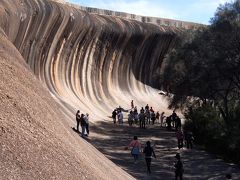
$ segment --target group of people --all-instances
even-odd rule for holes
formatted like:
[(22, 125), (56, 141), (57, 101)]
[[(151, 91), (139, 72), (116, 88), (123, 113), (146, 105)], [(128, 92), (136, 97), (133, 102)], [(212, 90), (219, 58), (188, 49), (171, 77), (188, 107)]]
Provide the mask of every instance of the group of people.
[(140, 128), (146, 128), (146, 124), (152, 124), (154, 125), (156, 121), (162, 124), (160, 125), (163, 126), (165, 116), (163, 111), (161, 114), (158, 112), (155, 113), (155, 112), (151, 106), (150, 109), (148, 104), (147, 104), (144, 109), (143, 106), (140, 110), (140, 112), (138, 112), (137, 106), (134, 106), (133, 101), (132, 99), (131, 104), (131, 109), (127, 111), (120, 107), (119, 105), (119, 108), (115, 108), (112, 113), (112, 117), (114, 125), (118, 121), (119, 124), (123, 124), (123, 111), (128, 112), (129, 112), (128, 117), (128, 122), (129, 126), (132, 126), (134, 124), (139, 124)]
[[(150, 174), (151, 174), (151, 162), (153, 157), (156, 158), (155, 151), (154, 153), (154, 149), (151, 145), (151, 142), (149, 141), (147, 141), (145, 146), (142, 150), (141, 145), (141, 144), (136, 135), (130, 143), (126, 148), (127, 149), (131, 148), (131, 153), (134, 159), (134, 163), (136, 163), (138, 159), (140, 154), (142, 153), (145, 155), (145, 159), (147, 168), (147, 173)], [(180, 154), (178, 152), (175, 157), (176, 159), (173, 166), (175, 170), (175, 179), (176, 179), (180, 178), (178, 179), (182, 180), (184, 170), (183, 168), (183, 164), (181, 160)]]
[(146, 142), (146, 145), (142, 150), (141, 145), (140, 140), (139, 142), (137, 136), (134, 136), (133, 140), (130, 143), (126, 148), (127, 149), (131, 148), (131, 155), (132, 155), (134, 159), (134, 163), (136, 163), (138, 159), (140, 154), (142, 153), (145, 154), (145, 159), (147, 167), (147, 173), (150, 174), (151, 172), (151, 161), (152, 157), (156, 158), (156, 157), (153, 147), (151, 146), (151, 142), (149, 141)]
[(185, 139), (185, 143), (188, 150), (189, 148), (192, 149), (193, 147), (193, 143), (194, 139), (193, 134), (191, 131), (185, 131), (184, 134), (181, 128), (178, 128), (177, 133), (176, 131), (176, 136), (178, 144), (178, 149), (184, 148), (183, 147), (183, 143)]
[[(81, 125), (81, 131), (82, 129), (81, 133), (81, 137), (83, 137), (84, 139), (84, 137), (89, 135), (89, 115), (88, 113), (84, 114), (80, 114), (80, 110), (78, 110), (76, 114), (77, 129), (76, 129), (79, 133), (79, 125)], [(87, 133), (85, 136), (85, 132)]]
[(174, 128), (176, 132), (180, 127), (181, 129), (181, 125), (182, 125), (180, 117), (178, 116), (177, 115), (175, 111), (173, 111), (173, 112), (170, 116), (166, 117), (166, 122), (167, 128), (168, 130), (172, 130), (172, 128)]
[[(134, 124), (139, 124), (140, 128), (146, 128), (146, 124), (150, 124), (154, 125), (157, 121), (161, 127), (166, 126), (167, 130), (175, 130), (179, 149), (183, 148), (183, 142), (185, 138), (187, 148), (192, 148), (193, 144), (193, 135), (191, 132), (187, 132), (183, 133), (182, 128), (181, 118), (177, 115), (175, 111), (169, 116), (165, 116), (165, 112), (160, 113), (154, 111), (152, 107), (147, 104), (144, 109), (143, 106), (138, 113), (136, 105), (135, 107), (132, 99), (131, 104), (131, 108), (128, 115), (128, 123), (130, 127)], [(147, 168), (147, 173), (150, 174), (151, 172), (151, 161), (153, 157), (156, 158), (155, 153), (150, 141), (147, 141), (145, 147), (141, 149), (141, 144), (138, 140), (137, 136), (134, 136), (133, 140), (130, 143), (127, 148), (127, 149), (131, 148), (131, 153), (134, 159), (134, 163), (136, 163), (140, 154), (142, 153), (145, 155), (145, 159)], [(176, 159), (173, 166), (175, 170), (175, 179), (182, 179), (184, 170), (182, 161), (179, 153), (177, 153), (175, 157)], [(123, 117), (122, 108), (120, 107), (114, 110), (112, 114), (114, 124), (118, 121), (119, 125), (123, 123)]]

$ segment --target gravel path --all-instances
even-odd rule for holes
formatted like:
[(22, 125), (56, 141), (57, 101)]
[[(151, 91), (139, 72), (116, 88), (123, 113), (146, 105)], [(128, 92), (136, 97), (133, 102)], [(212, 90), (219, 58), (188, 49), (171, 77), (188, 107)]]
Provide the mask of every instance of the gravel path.
[[(174, 179), (174, 174), (173, 163), (175, 160), (174, 156), (179, 151), (176, 144), (175, 133), (167, 131), (158, 125), (154, 126), (150, 125), (145, 129), (141, 129), (136, 126), (130, 127), (127, 125), (115, 125), (110, 122), (105, 121), (103, 122), (98, 122), (91, 126), (90, 142), (110, 159), (137, 179), (147, 179), (151, 180), (160, 179), (167, 179), (169, 180)], [(184, 179), (199, 180), (203, 179), (204, 180), (209, 179), (213, 180), (218, 179), (225, 179), (225, 173), (231, 172), (233, 176), (233, 179), (240, 179), (240, 170), (239, 166), (228, 164), (217, 158), (213, 155), (211, 155), (202, 150), (196, 149), (190, 150), (184, 149), (180, 151), (185, 170), (184, 175)], [(133, 163), (133, 159), (130, 154), (130, 150), (124, 150), (124, 147), (127, 146), (132, 139), (136, 134), (143, 145), (149, 140), (155, 145), (155, 151), (157, 158), (152, 160), (152, 174), (147, 176), (145, 161), (143, 155), (141, 156), (136, 164)]]

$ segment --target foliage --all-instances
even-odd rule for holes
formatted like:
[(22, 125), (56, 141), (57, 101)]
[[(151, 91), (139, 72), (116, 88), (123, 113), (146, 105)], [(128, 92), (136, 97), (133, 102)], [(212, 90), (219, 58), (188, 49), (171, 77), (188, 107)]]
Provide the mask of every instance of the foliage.
[(186, 119), (184, 126), (184, 131), (190, 131), (194, 132), (195, 140), (196, 143), (203, 145), (207, 148), (206, 149), (214, 153), (221, 155), (227, 159), (235, 162), (239, 164), (240, 158), (240, 133), (239, 131), (240, 125), (239, 121), (240, 117), (240, 107), (236, 107), (236, 109), (230, 113), (232, 118), (230, 124), (226, 124), (217, 109), (213, 106), (209, 104), (206, 104), (201, 106), (193, 108), (188, 109), (185, 115)]
[[(189, 103), (188, 98), (190, 96), (198, 97), (202, 102), (206, 102), (208, 100), (212, 100), (219, 109), (225, 121), (229, 120), (229, 114), (230, 106), (236, 106), (232, 102), (240, 98), (240, 20), (238, 17), (240, 16), (240, 10), (239, 3), (236, 2), (232, 4), (227, 4), (224, 6), (220, 6), (216, 14), (216, 17), (212, 19), (212, 24), (208, 27), (203, 27), (195, 32), (190, 40), (184, 43), (178, 48), (172, 51), (166, 60), (165, 64), (167, 64), (164, 71), (163, 81), (163, 85), (167, 90), (172, 92), (174, 95), (171, 106), (180, 107), (185, 106)], [(234, 17), (231, 13), (238, 12)], [(227, 17), (230, 13), (232, 18), (227, 18)], [(237, 100), (235, 103), (239, 103)]]
[(229, 152), (237, 152), (238, 160), (240, 160), (239, 154), (240, 144), (240, 133), (238, 132), (240, 127), (240, 39), (240, 1), (223, 5), (218, 8), (215, 15), (211, 20), (211, 25), (203, 27), (189, 34), (189, 37), (183, 36), (183, 39), (178, 48), (174, 49), (165, 60), (165, 67), (162, 81), (162, 85), (165, 90), (174, 94), (169, 107), (176, 108), (189, 109), (186, 114), (187, 121), (184, 127), (191, 128), (195, 135), (198, 142), (205, 145), (209, 149), (216, 152), (227, 149), (223, 147), (228, 147)]

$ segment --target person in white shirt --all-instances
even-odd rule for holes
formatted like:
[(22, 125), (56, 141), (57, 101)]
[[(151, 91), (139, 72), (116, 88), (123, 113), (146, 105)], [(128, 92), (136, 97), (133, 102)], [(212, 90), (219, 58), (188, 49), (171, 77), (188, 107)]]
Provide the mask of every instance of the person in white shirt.
[(123, 124), (123, 114), (121, 110), (118, 112), (118, 122), (119, 124)]

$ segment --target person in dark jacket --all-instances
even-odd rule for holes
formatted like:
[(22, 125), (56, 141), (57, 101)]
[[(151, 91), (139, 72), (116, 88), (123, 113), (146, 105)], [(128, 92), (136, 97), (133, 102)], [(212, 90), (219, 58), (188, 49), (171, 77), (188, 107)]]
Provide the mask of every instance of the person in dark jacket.
[(152, 124), (154, 125), (156, 118), (156, 116), (154, 112), (152, 112), (151, 115)]
[(112, 113), (113, 123), (116, 124), (116, 120), (117, 112), (115, 108)]
[(86, 123), (85, 119), (84, 114), (81, 114), (80, 121), (81, 126), (82, 128), (81, 137), (85, 137)]
[(183, 174), (184, 168), (183, 170), (183, 165), (181, 161), (180, 155), (178, 152), (175, 157), (177, 160), (174, 164), (175, 172), (175, 180), (178, 180), (178, 176), (180, 180), (182, 180)]
[(151, 148), (151, 144), (150, 141), (147, 141), (146, 146), (143, 151), (144, 155), (145, 153), (145, 157), (147, 168), (147, 173), (151, 174), (149, 173), (151, 173), (151, 168), (150, 170), (151, 164), (152, 155), (155, 159), (156, 157), (155, 153), (152, 147)]
[(192, 132), (188, 131), (185, 133), (185, 138), (187, 149), (190, 149), (188, 148), (192, 149), (193, 147), (193, 142), (194, 138)]
[(77, 131), (79, 131), (80, 117), (80, 110), (78, 110), (76, 114), (76, 118), (77, 126)]
[(170, 131), (172, 127), (171, 126), (171, 116), (169, 116), (166, 118), (167, 130), (169, 130)]
[(181, 121), (180, 117), (177, 116), (175, 120), (175, 131), (179, 130), (177, 129), (180, 128), (181, 128)]

